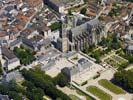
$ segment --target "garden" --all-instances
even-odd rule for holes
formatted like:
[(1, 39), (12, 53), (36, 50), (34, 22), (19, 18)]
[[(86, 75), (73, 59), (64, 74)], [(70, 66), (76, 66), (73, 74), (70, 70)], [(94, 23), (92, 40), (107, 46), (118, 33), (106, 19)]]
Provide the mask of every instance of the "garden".
[(115, 85), (111, 82), (105, 79), (101, 79), (103, 80), (99, 80), (98, 83), (105, 88), (114, 93), (118, 95), (121, 94), (125, 94), (126, 92), (121, 88)]
[(105, 60), (106, 63), (114, 67), (115, 68), (119, 69), (123, 69), (127, 67), (129, 63), (128, 60), (125, 59), (117, 55), (112, 55), (114, 56), (111, 56)]
[(87, 91), (91, 93), (97, 97), (102, 100), (112, 100), (112, 96), (108, 94), (102, 90), (95, 86), (89, 86), (88, 88), (87, 86)]

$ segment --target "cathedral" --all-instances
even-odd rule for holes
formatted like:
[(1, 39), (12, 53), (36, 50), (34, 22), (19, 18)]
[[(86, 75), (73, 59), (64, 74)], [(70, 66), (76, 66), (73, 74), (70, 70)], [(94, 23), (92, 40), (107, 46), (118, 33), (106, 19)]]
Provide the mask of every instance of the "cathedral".
[(103, 27), (101, 23), (100, 23), (98, 19), (93, 19), (88, 21), (84, 23), (83, 23), (80, 25), (78, 25), (74, 27), (72, 27), (68, 29), (67, 26), (66, 22), (62, 22), (62, 28), (60, 30), (60, 38), (58, 40), (58, 49), (63, 52), (71, 51), (75, 50), (73, 51), (81, 51), (85, 49), (85, 45), (89, 45), (88, 46), (92, 45), (96, 45), (101, 41), (102, 37), (104, 37), (103, 31)]

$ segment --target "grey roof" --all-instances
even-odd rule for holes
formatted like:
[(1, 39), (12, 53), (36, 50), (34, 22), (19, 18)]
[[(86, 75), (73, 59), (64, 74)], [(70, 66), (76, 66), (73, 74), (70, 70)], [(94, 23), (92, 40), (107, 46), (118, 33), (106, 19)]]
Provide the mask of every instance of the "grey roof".
[(93, 65), (89, 60), (82, 58), (79, 60), (78, 59), (78, 64), (77, 65), (70, 68), (68, 68), (72, 76), (73, 75), (74, 75), (83, 71), (84, 70), (85, 70)]
[(8, 82), (14, 79), (17, 81), (19, 81), (20, 79), (20, 81), (24, 79), (22, 75), (21, 75), (19, 71), (15, 71), (8, 73), (6, 76), (6, 81)]
[(17, 39), (12, 42), (10, 44), (11, 48), (13, 46), (15, 46), (20, 43), (21, 43), (21, 39)]
[(49, 61), (49, 63), (45, 65), (41, 66), (41, 69), (45, 71), (49, 70), (50, 69), (56, 64), (55, 61), (56, 60), (53, 60)]
[(72, 56), (78, 52), (75, 51), (70, 51), (72, 52), (63, 53), (63, 56), (67, 58), (71, 57)]
[(53, 3), (57, 6), (63, 6), (61, 5), (66, 6), (67, 5), (79, 3), (81, 0), (47, 0)]
[(9, 95), (4, 95), (0, 94), (0, 100), (10, 100), (8, 96)]
[(130, 21), (130, 23), (133, 23), (133, 16)]
[(14, 55), (13, 51), (12, 51), (5, 47), (1, 47), (2, 51), (2, 54), (7, 58), (10, 60), (16, 58), (18, 58)]
[(129, 45), (127, 48), (127, 49), (132, 51), (133, 49), (133, 45)]
[(51, 44), (51, 42), (49, 38), (45, 39), (38, 37), (39, 38), (34, 38), (30, 39), (24, 38), (22, 40), (23, 43), (31, 47), (32, 48), (38, 47), (38, 49), (42, 46), (47, 46)]
[(81, 25), (71, 29), (72, 30), (70, 30), (73, 35), (74, 36), (81, 35), (79, 34), (85, 33), (91, 31), (92, 28), (98, 28), (100, 25), (100, 23), (98, 19), (93, 19), (83, 24), (81, 24)]
[(61, 54), (61, 52), (55, 49), (51, 48), (46, 52), (45, 53), (45, 54), (38, 57), (36, 58), (40, 61), (49, 60), (49, 59), (60, 56)]
[(9, 12), (10, 11), (14, 9), (14, 5), (9, 5), (11, 6), (8, 6), (4, 9)]

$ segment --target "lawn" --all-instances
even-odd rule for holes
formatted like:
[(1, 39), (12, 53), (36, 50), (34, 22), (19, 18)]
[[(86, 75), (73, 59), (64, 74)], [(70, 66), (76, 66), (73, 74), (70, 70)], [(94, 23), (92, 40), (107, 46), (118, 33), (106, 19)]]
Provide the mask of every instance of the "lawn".
[(108, 94), (102, 90), (95, 86), (89, 86), (88, 88), (87, 86), (87, 91), (91, 93), (97, 97), (102, 100), (112, 100), (112, 96)]
[(87, 97), (86, 98), (86, 100), (96, 100), (90, 96), (87, 95), (81, 91), (77, 90), (76, 89), (77, 94), (83, 96)]
[(115, 85), (109, 81), (105, 79), (103, 79), (98, 82), (98, 83), (105, 88), (118, 95), (121, 94), (125, 94), (125, 91), (119, 87)]
[(130, 69), (133, 73), (133, 68), (131, 69)]
[(69, 97), (73, 100), (80, 100), (78, 97), (72, 94), (70, 94)]

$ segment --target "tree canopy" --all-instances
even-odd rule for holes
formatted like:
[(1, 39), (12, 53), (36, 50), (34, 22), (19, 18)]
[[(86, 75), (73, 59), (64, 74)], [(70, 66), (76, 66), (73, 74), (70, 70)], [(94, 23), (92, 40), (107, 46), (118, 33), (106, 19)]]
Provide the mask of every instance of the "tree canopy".
[(57, 84), (61, 87), (63, 87), (67, 85), (68, 85), (69, 81), (69, 80), (63, 73), (59, 73), (54, 79), (55, 84)]
[[(43, 90), (45, 94), (55, 100), (58, 98), (61, 98), (63, 100), (72, 100), (68, 97), (70, 96), (68, 96), (61, 91), (57, 89), (55, 85), (56, 85), (53, 78), (52, 78), (39, 69), (34, 69), (36, 70), (32, 69), (28, 70), (24, 69), (20, 72), (22, 72), (22, 74), (26, 80), (30, 82), (30, 84), (32, 83), (31, 87), (32, 85), (32, 87), (36, 86), (34, 87), (39, 88)], [(32, 91), (36, 92), (37, 90), (36, 91), (34, 90)], [(58, 80), (57, 82), (59, 82)], [(62, 87), (62, 84), (61, 85)], [(64, 87), (64, 84), (63, 85)]]
[(87, 10), (86, 8), (82, 8), (80, 12), (81, 14), (85, 15)]
[(22, 88), (17, 84), (15, 80), (13, 80), (8, 83), (4, 84), (0, 84), (0, 93), (4, 95), (8, 95), (10, 99), (18, 100), (22, 100), (22, 95), (24, 91), (23, 88)]
[(35, 60), (34, 53), (34, 52), (29, 49), (25, 48), (22, 46), (20, 48), (16, 47), (14, 48), (14, 52), (16, 56), (20, 59), (21, 64), (22, 64), (26, 65), (31, 63)]
[(119, 85), (126, 90), (132, 93), (133, 93), (133, 80), (132, 75), (133, 77), (133, 71), (129, 70), (127, 71), (123, 70), (123, 71), (116, 72), (114, 76), (114, 82)]

